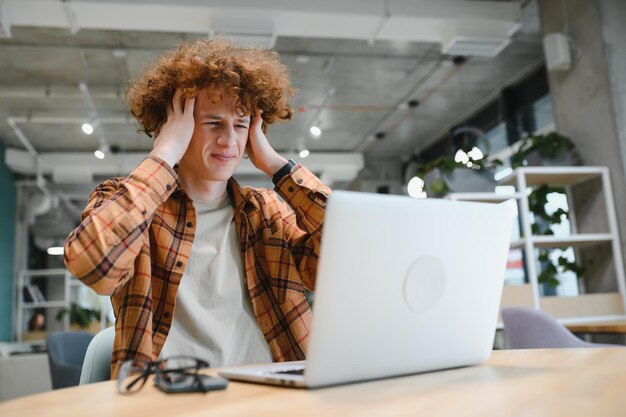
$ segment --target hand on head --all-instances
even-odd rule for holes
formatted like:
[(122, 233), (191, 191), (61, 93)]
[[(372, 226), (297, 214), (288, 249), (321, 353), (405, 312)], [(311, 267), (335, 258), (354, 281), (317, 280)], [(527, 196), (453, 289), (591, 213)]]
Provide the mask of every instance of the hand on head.
[(195, 125), (193, 116), (196, 97), (185, 99), (183, 104), (182, 90), (177, 90), (170, 105), (168, 105), (166, 110), (167, 118), (166, 122), (161, 127), (154, 141), (151, 154), (164, 160), (172, 167), (180, 161), (188, 147), (192, 137)]
[(269, 142), (262, 129), (263, 122), (262, 115), (262, 110), (257, 110), (257, 112), (251, 119), (248, 141), (246, 148), (249, 157), (254, 166), (265, 173), (270, 177), (286, 164), (287, 160), (279, 155), (273, 148)]
[[(172, 167), (182, 159), (190, 145), (195, 128), (194, 111), (197, 97), (183, 99), (181, 90), (177, 90), (171, 104), (166, 108), (167, 120), (160, 129), (154, 142), (151, 154), (164, 160)], [(270, 144), (262, 129), (263, 124), (262, 111), (258, 110), (256, 114), (251, 118), (246, 149), (250, 159), (254, 166), (271, 177), (275, 173), (288, 161), (279, 155)]]

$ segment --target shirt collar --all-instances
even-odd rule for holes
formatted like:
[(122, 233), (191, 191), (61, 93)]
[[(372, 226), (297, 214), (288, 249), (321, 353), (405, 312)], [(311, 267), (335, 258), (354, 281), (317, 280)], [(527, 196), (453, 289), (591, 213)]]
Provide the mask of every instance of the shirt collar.
[(244, 193), (243, 189), (235, 179), (232, 177), (228, 180), (227, 187), (227, 192), (232, 203), (237, 212), (245, 211), (247, 213), (256, 208), (256, 205)]

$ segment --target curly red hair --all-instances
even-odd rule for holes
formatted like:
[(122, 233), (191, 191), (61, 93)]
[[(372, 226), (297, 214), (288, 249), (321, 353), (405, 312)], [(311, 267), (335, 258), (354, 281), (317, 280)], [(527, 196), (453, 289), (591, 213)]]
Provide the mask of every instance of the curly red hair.
[(181, 43), (177, 49), (167, 52), (158, 61), (131, 84), (126, 95), (131, 114), (138, 120), (142, 130), (150, 137), (166, 122), (166, 108), (171, 102), (177, 89), (181, 89), (184, 97), (194, 97), (204, 89), (218, 87), (238, 98), (238, 113), (254, 115), (259, 108), (265, 123), (270, 124), (278, 121), (291, 119), (293, 112), (290, 102), (294, 92), (287, 67), (281, 63), (276, 52), (259, 48), (237, 46), (229, 39), (221, 37), (213, 39), (203, 39), (190, 42)]

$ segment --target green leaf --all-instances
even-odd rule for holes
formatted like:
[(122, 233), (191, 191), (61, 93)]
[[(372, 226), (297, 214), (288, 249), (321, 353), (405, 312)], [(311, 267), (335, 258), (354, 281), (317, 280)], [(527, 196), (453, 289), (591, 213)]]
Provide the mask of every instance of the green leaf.
[(83, 328), (89, 327), (92, 322), (98, 320), (100, 316), (100, 311), (81, 307), (77, 303), (72, 303), (69, 309), (65, 308), (62, 309), (57, 313), (56, 318), (59, 322), (64, 319), (65, 315), (69, 314), (71, 324), (76, 324)]
[(547, 283), (551, 276), (548, 272), (544, 271), (542, 271), (538, 276), (538, 282), (541, 283)]
[(534, 135), (523, 139), (515, 154), (512, 157), (512, 164), (513, 168), (523, 166), (526, 159), (530, 154), (536, 151), (544, 158), (553, 159), (559, 156), (561, 153), (574, 150), (575, 146), (571, 139), (565, 136), (555, 132), (553, 132), (546, 135)]
[(430, 187), (431, 191), (435, 193), (440, 194), (446, 193), (449, 189), (449, 188), (446, 182), (441, 178), (439, 178), (432, 183)]
[(546, 271), (550, 274), (554, 274), (558, 273), (558, 271), (555, 265), (551, 263), (550, 263), (545, 267), (544, 271)]
[(547, 285), (552, 288), (556, 288), (560, 285), (560, 281), (556, 278), (555, 277), (551, 277), (547, 282)]

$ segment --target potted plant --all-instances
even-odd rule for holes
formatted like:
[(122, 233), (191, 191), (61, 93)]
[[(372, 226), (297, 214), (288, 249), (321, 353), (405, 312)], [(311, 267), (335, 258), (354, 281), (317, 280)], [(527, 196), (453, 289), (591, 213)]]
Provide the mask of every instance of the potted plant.
[[(66, 315), (69, 314), (70, 324), (84, 330), (91, 330), (90, 328), (94, 322), (97, 323), (100, 319), (100, 311), (93, 309), (82, 307), (75, 303), (71, 303), (69, 310), (66, 308), (61, 309), (57, 314), (56, 319), (59, 321), (63, 320)], [(98, 332), (99, 328), (94, 330)]]
[(493, 191), (496, 184), (494, 178), (494, 168), (502, 164), (500, 160), (489, 160), (485, 157), (478, 159), (468, 156), (463, 159), (457, 157), (441, 156), (418, 167), (418, 176), (424, 179), (425, 187), (426, 190), (438, 195), (444, 194), (450, 191), (459, 192), (463, 191), (466, 192)]
[(552, 132), (544, 135), (533, 135), (522, 139), (520, 146), (512, 157), (512, 167), (516, 168), (528, 165), (534, 165), (572, 166), (580, 164), (580, 160), (579, 156), (575, 150), (575, 145), (569, 137), (560, 134), (556, 132)]
[[(545, 208), (548, 202), (548, 195), (552, 193), (558, 193), (565, 194), (565, 189), (561, 187), (553, 187), (546, 185), (541, 185), (532, 191), (528, 196), (529, 211), (533, 213), (535, 220), (531, 227), (533, 235), (553, 235), (552, 226), (560, 223), (569, 217), (569, 212), (561, 208), (557, 209), (552, 213), (548, 213)], [(548, 291), (556, 289), (560, 283), (557, 277), (558, 274), (569, 271), (574, 272), (579, 279), (584, 273), (584, 268), (576, 263), (570, 261), (568, 257), (562, 254), (555, 260), (550, 259), (549, 253), (549, 249), (540, 249), (538, 259), (541, 268), (541, 272), (538, 276), (538, 282), (545, 285), (548, 289)], [(566, 247), (561, 249), (565, 251)]]
[[(511, 160), (512, 167), (547, 165), (556, 166), (571, 166), (580, 164), (580, 159), (573, 141), (568, 137), (556, 132), (546, 134), (534, 135), (524, 138)], [(566, 210), (559, 209), (549, 215), (546, 211), (547, 197), (549, 193), (558, 193), (565, 194), (565, 190), (560, 187), (552, 187), (545, 184), (535, 188), (528, 198), (529, 211), (533, 213), (535, 220), (532, 226), (532, 234), (537, 235), (554, 235), (551, 226), (560, 224), (562, 220), (567, 218), (569, 214)], [(538, 282), (544, 285), (548, 291), (553, 291), (561, 283), (556, 276), (560, 273), (570, 271), (581, 277), (585, 269), (574, 262), (570, 262), (566, 256), (561, 255), (555, 260), (550, 259), (549, 249), (540, 249), (538, 259), (541, 266), (541, 271), (538, 277)]]

